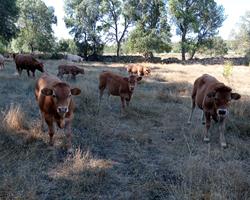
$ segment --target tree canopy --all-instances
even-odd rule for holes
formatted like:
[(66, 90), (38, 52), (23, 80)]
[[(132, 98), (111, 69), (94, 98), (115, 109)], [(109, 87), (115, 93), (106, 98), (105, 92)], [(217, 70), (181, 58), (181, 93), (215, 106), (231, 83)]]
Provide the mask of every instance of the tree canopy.
[(17, 39), (13, 42), (15, 47), (19, 50), (24, 51), (32, 51), (36, 50), (41, 51), (51, 51), (54, 44), (55, 39), (53, 35), (52, 24), (57, 24), (57, 19), (54, 15), (54, 7), (47, 7), (42, 0), (18, 0), (18, 5), (20, 12), (19, 18), (17, 23), (20, 30)]
[(249, 54), (249, 58), (250, 56), (250, 11), (248, 11), (242, 16), (241, 16), (240, 20), (236, 27), (236, 29), (232, 30), (232, 42), (233, 50), (241, 54)]
[(127, 11), (130, 9), (128, 4), (129, 2), (125, 0), (124, 1), (118, 0), (102, 0), (101, 3), (101, 10), (102, 16), (100, 20), (101, 22), (104, 33), (106, 32), (107, 40), (108, 41), (115, 41), (116, 45), (116, 53), (119, 57), (120, 53), (121, 44), (125, 36), (128, 31), (129, 26), (132, 24), (132, 17), (130, 13)]
[(168, 52), (171, 50), (170, 43), (170, 38), (171, 36), (170, 31), (170, 27), (168, 23), (167, 18), (166, 1), (161, 0), (151, 1), (149, 0), (141, 1), (133, 1), (131, 8), (131, 15), (132, 15), (136, 25), (135, 29), (130, 33), (128, 40), (128, 45), (129, 49), (133, 52), (137, 52), (141, 53), (149, 51), (164, 52)]
[(95, 55), (102, 51), (103, 46), (100, 33), (101, 31), (101, 27), (98, 23), (100, 16), (100, 0), (70, 0), (65, 2), (65, 9), (66, 13), (65, 22), (67, 27), (70, 28), (70, 33), (74, 35), (74, 39), (80, 51), (82, 51), (85, 57), (89, 55)]
[(17, 32), (17, 28), (15, 24), (17, 20), (18, 16), (18, 9), (16, 4), (16, 0), (0, 0), (0, 11), (1, 15), (0, 20), (0, 40), (9, 41), (15, 36)]
[(213, 37), (218, 33), (218, 28), (222, 27), (222, 24), (225, 19), (224, 12), (224, 8), (216, 3), (214, 0), (169, 0), (169, 8), (174, 22), (177, 28), (176, 33), (181, 36), (181, 42), (182, 60), (186, 60), (185, 56), (186, 52), (191, 51), (191, 58), (193, 57), (198, 48), (205, 44), (207, 40), (211, 39)]

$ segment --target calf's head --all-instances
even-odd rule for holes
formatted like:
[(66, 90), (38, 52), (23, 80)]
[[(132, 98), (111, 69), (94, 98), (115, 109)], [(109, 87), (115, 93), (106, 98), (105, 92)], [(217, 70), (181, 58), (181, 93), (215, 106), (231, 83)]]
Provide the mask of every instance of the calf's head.
[(149, 68), (145, 68), (144, 71), (144, 75), (147, 76), (151, 73), (151, 70)]
[(44, 72), (44, 67), (43, 63), (39, 62), (37, 62), (36, 66), (37, 70), (38, 70), (42, 72)]
[(228, 108), (230, 104), (231, 100), (237, 100), (241, 98), (241, 95), (237, 93), (232, 93), (231, 91), (233, 90), (229, 87), (224, 85), (221, 85), (217, 87), (213, 91), (207, 94), (208, 99), (213, 103), (217, 114), (221, 119), (225, 118), (228, 114), (229, 113)]
[(41, 91), (42, 94), (46, 96), (52, 96), (52, 100), (56, 108), (57, 113), (61, 116), (63, 116), (69, 111), (69, 107), (72, 97), (72, 95), (79, 95), (81, 92), (81, 90), (77, 88), (70, 88), (70, 86), (66, 83), (57, 83), (57, 84), (52, 87), (53, 88), (43, 88)]
[(129, 76), (128, 78), (126, 77), (124, 77), (124, 80), (128, 83), (128, 87), (130, 92), (134, 92), (133, 91), (137, 84), (137, 82), (141, 80), (142, 78), (143, 77), (138, 77), (134, 75)]

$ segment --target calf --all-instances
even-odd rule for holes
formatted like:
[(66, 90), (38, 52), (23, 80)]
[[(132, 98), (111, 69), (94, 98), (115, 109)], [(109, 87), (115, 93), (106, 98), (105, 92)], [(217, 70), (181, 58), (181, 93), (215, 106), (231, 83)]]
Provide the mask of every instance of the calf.
[(107, 88), (108, 92), (108, 97), (111, 95), (116, 96), (120, 96), (122, 105), (122, 111), (124, 111), (125, 107), (125, 100), (128, 107), (131, 99), (134, 89), (138, 81), (139, 81), (143, 78), (132, 75), (131, 75), (128, 77), (123, 77), (119, 75), (109, 72), (105, 71), (101, 73), (99, 77), (99, 89), (100, 93), (99, 100), (99, 107), (100, 105), (104, 90)]
[(71, 54), (67, 54), (66, 57), (66, 58), (68, 61), (77, 62), (82, 62), (85, 60), (80, 56)]
[(42, 72), (44, 72), (44, 68), (43, 64), (35, 59), (32, 55), (28, 54), (17, 54), (19, 55), (13, 54), (14, 59), (16, 64), (16, 68), (20, 76), (21, 74), (23, 69), (26, 69), (27, 71), (28, 76), (30, 76), (29, 70), (30, 71), (31, 71), (33, 75), (34, 78), (35, 76), (35, 71), (36, 69)]
[(197, 105), (200, 109), (202, 109), (205, 116), (205, 120), (206, 127), (205, 132), (204, 141), (209, 142), (209, 130), (211, 122), (211, 117), (217, 122), (219, 122), (220, 142), (222, 147), (226, 147), (226, 143), (224, 134), (225, 128), (225, 121), (229, 113), (228, 108), (231, 100), (238, 100), (241, 96), (237, 93), (231, 93), (232, 89), (224, 84), (225, 83), (220, 82), (215, 78), (209, 75), (205, 74), (195, 80), (192, 93), (192, 108), (190, 116), (188, 122), (190, 125), (195, 106)]
[(141, 65), (135, 64), (137, 65), (133, 64), (131, 64), (127, 66), (127, 72), (130, 74), (137, 74), (139, 76), (145, 76), (143, 75), (148, 76), (151, 72), (151, 70), (147, 67)]
[(4, 61), (4, 56), (0, 54), (0, 69), (4, 69), (5, 68), (4, 63), (5, 59)]
[(72, 151), (71, 144), (71, 123), (73, 119), (73, 114), (75, 106), (71, 95), (79, 95), (81, 92), (81, 90), (77, 88), (71, 88), (70, 85), (51, 75), (45, 73), (37, 80), (35, 90), (35, 96), (39, 106), (41, 115), (42, 125), (42, 129), (44, 125), (44, 121), (47, 123), (49, 131), (48, 131), (50, 138), (49, 143), (53, 146), (54, 125), (54, 121), (58, 126), (60, 128), (65, 128), (67, 131), (66, 135), (67, 139), (67, 148), (70, 153)]
[(59, 65), (58, 68), (58, 72), (57, 76), (61, 78), (63, 78), (64, 73), (65, 74), (69, 74), (67, 75), (71, 74), (72, 75), (71, 78), (74, 79), (75, 79), (76, 75), (80, 74), (84, 74), (84, 69), (78, 68), (77, 66), (73, 65)]

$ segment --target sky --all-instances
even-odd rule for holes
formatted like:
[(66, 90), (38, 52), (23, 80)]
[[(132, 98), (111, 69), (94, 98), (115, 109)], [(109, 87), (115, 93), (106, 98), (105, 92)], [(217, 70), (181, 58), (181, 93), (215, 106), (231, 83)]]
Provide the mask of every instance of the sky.
[[(248, 0), (215, 0), (219, 5), (223, 5), (223, 6), (225, 10), (225, 14), (227, 17), (223, 24), (223, 25), (219, 30), (219, 35), (224, 39), (228, 39), (230, 35), (232, 29), (235, 28), (237, 22), (239, 21), (240, 17), (244, 15), (247, 10), (250, 10), (250, 1)], [(69, 31), (66, 27), (63, 19), (64, 17), (64, 0), (43, 0), (47, 6), (53, 6), (55, 9), (55, 14), (57, 17), (57, 25), (53, 25), (53, 29), (55, 33), (55, 36), (59, 39), (63, 39), (72, 38), (72, 36), (68, 33)], [(175, 36), (171, 39), (175, 41), (179, 38)]]

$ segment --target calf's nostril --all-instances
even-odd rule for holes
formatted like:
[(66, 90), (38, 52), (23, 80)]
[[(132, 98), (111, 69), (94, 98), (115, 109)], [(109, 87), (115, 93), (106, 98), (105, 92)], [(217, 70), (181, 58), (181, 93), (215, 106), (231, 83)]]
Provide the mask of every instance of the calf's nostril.
[(225, 115), (226, 113), (226, 111), (224, 110), (219, 110), (218, 113), (220, 115)]
[(65, 113), (69, 110), (65, 107), (58, 107), (58, 112), (61, 113)]

